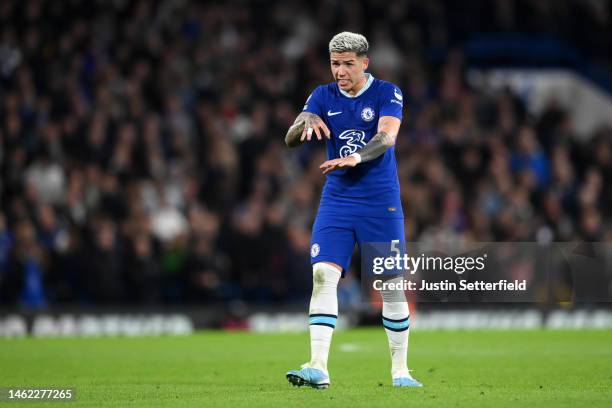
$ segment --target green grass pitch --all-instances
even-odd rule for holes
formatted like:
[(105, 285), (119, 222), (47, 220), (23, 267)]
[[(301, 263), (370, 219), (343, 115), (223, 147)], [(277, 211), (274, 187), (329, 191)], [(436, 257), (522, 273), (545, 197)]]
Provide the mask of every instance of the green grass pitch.
[[(609, 407), (612, 402), (612, 331), (443, 331), (411, 333), (409, 359), (414, 376), (426, 385), (421, 389), (393, 389), (390, 384), (388, 351), (383, 328), (337, 331), (334, 338), (330, 360), (332, 385), (327, 391), (293, 387), (283, 377), (286, 371), (297, 367), (308, 358), (308, 334), (262, 334), (207, 332), (181, 337), (129, 338), (0, 339), (0, 386), (26, 387), (76, 387), (77, 400), (64, 406), (92, 406), (141, 407), (162, 406), (184, 407), (235, 406), (253, 407), (262, 406), (320, 407), (329, 406), (372, 407), (489, 406), (528, 407)], [(39, 407), (59, 404), (37, 402), (29, 405)], [(23, 406), (22, 402), (1, 405)]]

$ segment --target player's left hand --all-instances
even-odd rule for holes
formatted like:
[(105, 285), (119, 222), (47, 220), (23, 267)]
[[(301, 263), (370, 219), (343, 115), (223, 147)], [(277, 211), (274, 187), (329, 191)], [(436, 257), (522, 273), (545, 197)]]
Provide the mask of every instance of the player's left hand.
[(347, 157), (330, 160), (325, 162), (320, 165), (320, 169), (322, 170), (324, 175), (332, 172), (339, 169), (346, 168), (354, 167), (358, 164), (356, 158), (352, 156), (347, 156)]

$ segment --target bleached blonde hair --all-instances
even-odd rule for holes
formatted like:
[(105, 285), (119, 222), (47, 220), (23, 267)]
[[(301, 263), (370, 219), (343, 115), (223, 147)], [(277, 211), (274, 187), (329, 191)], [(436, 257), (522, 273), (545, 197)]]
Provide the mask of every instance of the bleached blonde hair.
[(332, 38), (329, 44), (329, 52), (341, 53), (346, 52), (355, 52), (357, 56), (363, 56), (367, 54), (369, 48), (369, 44), (366, 38), (360, 34), (346, 31), (337, 34)]

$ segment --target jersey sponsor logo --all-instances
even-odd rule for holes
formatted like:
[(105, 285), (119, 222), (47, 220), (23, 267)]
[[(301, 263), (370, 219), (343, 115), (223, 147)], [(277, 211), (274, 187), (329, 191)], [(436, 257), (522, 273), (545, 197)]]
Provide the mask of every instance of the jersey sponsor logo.
[(362, 111), (361, 113), (361, 117), (364, 121), (369, 122), (373, 120), (375, 115), (375, 114), (373, 109), (369, 107), (365, 107)]
[(331, 116), (335, 116), (340, 114), (343, 112), (341, 111), (333, 112), (330, 110), (328, 110), (327, 115), (331, 117)]
[(320, 250), (320, 247), (318, 243), (313, 243), (311, 247), (311, 257), (315, 258), (319, 254)]
[(396, 87), (394, 90), (394, 94), (395, 98), (399, 100), (400, 101), (404, 100), (402, 95)]
[(345, 145), (341, 147), (339, 153), (341, 157), (346, 157), (354, 153), (358, 150), (362, 148), (366, 145), (365, 138), (365, 132), (360, 130), (356, 130), (347, 130), (343, 132), (338, 136), (340, 140), (346, 141)]
[(391, 103), (395, 103), (401, 106), (402, 107), (403, 107), (403, 103), (402, 102), (395, 99), (391, 99), (390, 101)]

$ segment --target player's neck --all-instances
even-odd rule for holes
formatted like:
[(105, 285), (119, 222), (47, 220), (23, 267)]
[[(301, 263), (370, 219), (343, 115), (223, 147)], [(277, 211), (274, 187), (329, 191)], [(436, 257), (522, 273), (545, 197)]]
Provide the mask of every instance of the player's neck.
[(351, 89), (348, 92), (349, 95), (354, 96), (358, 94), (363, 88), (367, 82), (368, 76), (364, 73), (362, 76), (361, 80)]

